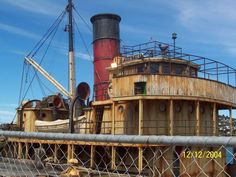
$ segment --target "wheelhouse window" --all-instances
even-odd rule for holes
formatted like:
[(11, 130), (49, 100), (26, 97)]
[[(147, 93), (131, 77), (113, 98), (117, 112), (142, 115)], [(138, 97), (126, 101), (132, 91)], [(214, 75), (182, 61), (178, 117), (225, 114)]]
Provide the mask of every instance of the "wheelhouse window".
[(184, 66), (180, 64), (175, 64), (175, 74), (178, 75), (182, 75), (184, 70)]
[(134, 86), (135, 95), (142, 94), (146, 94), (146, 82), (136, 82), (135, 81)]
[(138, 65), (137, 66), (137, 73), (143, 73), (147, 71), (148, 67), (147, 63), (143, 63)]
[(165, 74), (170, 74), (170, 68), (169, 63), (163, 63), (162, 66), (162, 73)]
[(157, 63), (151, 63), (150, 66), (150, 73), (153, 74), (158, 74), (159, 72), (159, 64)]
[(144, 71), (144, 64), (141, 64), (137, 65), (137, 73), (143, 73)]

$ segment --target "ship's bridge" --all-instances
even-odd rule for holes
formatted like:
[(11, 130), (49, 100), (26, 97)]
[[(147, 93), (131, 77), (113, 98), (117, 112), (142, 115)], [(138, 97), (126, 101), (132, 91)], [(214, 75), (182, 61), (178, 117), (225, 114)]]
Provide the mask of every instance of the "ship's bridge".
[(215, 102), (233, 107), (236, 107), (236, 91), (235, 87), (236, 83), (236, 70), (220, 62), (203, 57), (183, 53), (181, 48), (168, 44), (155, 41), (133, 46), (126, 46), (122, 48), (122, 53), (121, 57), (116, 57), (114, 60), (113, 66), (108, 69), (110, 72), (110, 77), (112, 81), (112, 95), (113, 99), (123, 100), (134, 99), (130, 97), (139, 96), (153, 98), (159, 97), (157, 98), (171, 97), (175, 99), (188, 99)]

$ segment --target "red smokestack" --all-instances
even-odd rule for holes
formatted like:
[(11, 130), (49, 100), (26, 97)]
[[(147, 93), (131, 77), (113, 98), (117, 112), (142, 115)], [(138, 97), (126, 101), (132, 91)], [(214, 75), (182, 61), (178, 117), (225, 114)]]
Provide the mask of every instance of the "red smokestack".
[(121, 19), (118, 15), (112, 14), (99, 14), (92, 17), (91, 21), (93, 25), (93, 40), (94, 62), (94, 86), (95, 100), (99, 101), (100, 100), (104, 100), (108, 99), (108, 95), (107, 93), (109, 81), (109, 75), (105, 68), (109, 67), (111, 65), (113, 58), (120, 55), (120, 42), (119, 23)]

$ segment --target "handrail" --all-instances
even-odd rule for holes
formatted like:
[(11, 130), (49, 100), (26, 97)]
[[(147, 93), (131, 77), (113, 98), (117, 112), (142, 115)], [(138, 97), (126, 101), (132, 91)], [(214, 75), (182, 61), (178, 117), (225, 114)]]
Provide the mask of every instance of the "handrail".
[[(142, 44), (131, 46), (123, 46), (121, 49), (121, 55), (124, 59), (123, 62), (140, 59), (150, 58), (154, 58), (161, 59), (159, 58), (168, 59), (171, 63), (174, 58), (175, 55), (175, 59), (186, 61), (186, 64), (190, 63), (195, 64), (199, 66), (198, 75), (198, 77), (217, 81), (236, 87), (236, 69), (233, 68), (221, 62), (208, 58), (190, 54), (184, 53), (182, 52), (182, 48), (178, 47), (175, 47), (175, 50), (173, 45), (156, 41), (151, 41), (153, 42), (149, 42)], [(162, 46), (166, 47), (164, 53), (161, 47)], [(133, 58), (132, 60), (132, 56), (136, 56)], [(143, 56), (139, 58), (137, 56)]]

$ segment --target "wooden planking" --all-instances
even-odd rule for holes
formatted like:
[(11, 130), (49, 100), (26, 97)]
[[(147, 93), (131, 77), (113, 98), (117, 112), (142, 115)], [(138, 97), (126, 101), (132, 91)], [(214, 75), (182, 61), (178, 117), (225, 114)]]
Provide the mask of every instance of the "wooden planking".
[(133, 100), (135, 101), (131, 101), (127, 102), (125, 110), (125, 113), (122, 115), (126, 118), (124, 118), (125, 122), (124, 127), (125, 125), (124, 134), (131, 134), (135, 135), (139, 134), (139, 120), (138, 122), (139, 116), (139, 104), (138, 100)]
[(145, 100), (144, 108), (143, 113), (143, 134), (146, 135), (165, 135), (169, 134), (168, 129), (169, 125), (168, 124), (169, 115), (168, 114), (168, 101), (166, 100)]
[(212, 104), (207, 103), (205, 102), (201, 102), (200, 105), (200, 111), (199, 109), (200, 113), (199, 112), (200, 116), (200, 124), (199, 122), (200, 130), (199, 128), (200, 132), (200, 135), (209, 135), (211, 136), (213, 131), (214, 123), (212, 120), (212, 110), (213, 112)]
[[(133, 76), (114, 78), (112, 79), (114, 97), (133, 96), (134, 94), (134, 82), (147, 82), (146, 91), (147, 89), (147, 95), (163, 95), (184, 96), (197, 97), (220, 100), (231, 103), (236, 104), (236, 89), (232, 87), (225, 84), (214, 81), (203, 79), (198, 78), (194, 78), (175, 76), (151, 75), (133, 75)], [(128, 87), (124, 87), (125, 84)]]
[(132, 95), (134, 96), (129, 96), (115, 97), (114, 96), (113, 101), (127, 101), (143, 99), (146, 100), (167, 100), (171, 99), (176, 100), (180, 100), (193, 101), (197, 100), (203, 102), (217, 103), (220, 108), (221, 106), (221, 109), (225, 109), (229, 107), (230, 105), (232, 108), (236, 108), (236, 104), (234, 103), (224, 101), (220, 100), (206, 98), (193, 96), (186, 96), (168, 95)]
[(112, 107), (112, 134), (115, 134), (115, 102), (113, 102)]
[(101, 133), (104, 134), (111, 134), (112, 132), (112, 109), (108, 108), (104, 108), (102, 122), (101, 129)]

